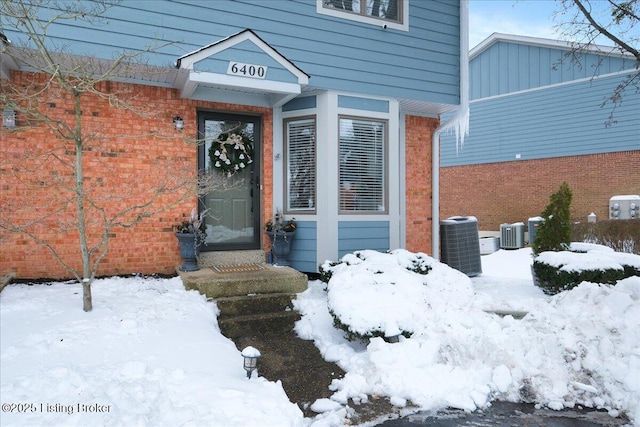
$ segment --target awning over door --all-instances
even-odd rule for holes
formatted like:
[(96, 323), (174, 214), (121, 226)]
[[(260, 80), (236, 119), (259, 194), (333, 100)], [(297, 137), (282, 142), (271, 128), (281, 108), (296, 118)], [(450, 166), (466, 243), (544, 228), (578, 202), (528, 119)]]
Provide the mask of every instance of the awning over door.
[(176, 65), (180, 71), (177, 84), (183, 98), (206, 100), (268, 107), (281, 106), (301, 93), (303, 87), (308, 84), (309, 76), (303, 71), (258, 36), (252, 30), (248, 29), (178, 58)]

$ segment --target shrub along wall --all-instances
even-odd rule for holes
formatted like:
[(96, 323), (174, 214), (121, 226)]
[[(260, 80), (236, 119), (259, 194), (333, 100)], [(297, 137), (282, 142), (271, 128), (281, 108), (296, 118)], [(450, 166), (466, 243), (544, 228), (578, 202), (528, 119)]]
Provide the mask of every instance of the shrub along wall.
[[(183, 136), (195, 138), (197, 110), (204, 109), (259, 114), (263, 117), (263, 159), (271, 159), (272, 114), (270, 109), (181, 99), (175, 89), (118, 83), (112, 85), (114, 91), (130, 92), (139, 106), (152, 106), (153, 114), (143, 118), (126, 111), (111, 108), (105, 100), (87, 95), (83, 110), (83, 120), (87, 127), (99, 128), (103, 139), (85, 152), (86, 184), (104, 198), (110, 198), (108, 209), (114, 213), (138, 200), (134, 195), (147, 190), (168, 173), (195, 173), (197, 166), (197, 147), (185, 144)], [(40, 222), (37, 232), (40, 237), (47, 238), (69, 264), (76, 268), (81, 265), (77, 235), (71, 230), (53, 236), (51, 225), (58, 227), (75, 214), (73, 206), (68, 206), (62, 215), (52, 215), (61, 198), (48, 184), (68, 173), (52, 155), (46, 158), (34, 154), (51, 151), (62, 161), (74, 161), (73, 144), (60, 151), (60, 143), (51, 130), (43, 126), (35, 126), (27, 130), (3, 131), (0, 176), (1, 187), (0, 198), (3, 220)], [(116, 229), (110, 235), (109, 252), (101, 264), (98, 275), (137, 274), (172, 274), (180, 263), (178, 244), (173, 233), (173, 225), (183, 220), (196, 203), (195, 197), (164, 213), (146, 219), (133, 229)], [(0, 274), (16, 273), (17, 278), (66, 278), (71, 277), (50, 252), (27, 237), (2, 231), (0, 237)], [(70, 99), (60, 99), (52, 92), (44, 107), (52, 114), (68, 119), (74, 115)], [(271, 212), (272, 189), (265, 184), (263, 211)], [(272, 181), (272, 163), (263, 163), (263, 182), (268, 183)], [(172, 118), (178, 114), (186, 121), (183, 132), (173, 129)], [(24, 74), (14, 72), (11, 79), (22, 79)], [(18, 114), (17, 120), (20, 127), (28, 126)], [(93, 229), (91, 238), (96, 239), (98, 229)], [(166, 195), (164, 202), (170, 200), (172, 195)], [(23, 173), (15, 174), (21, 168)], [(130, 197), (119, 198), (121, 194)]]
[(590, 213), (594, 212), (600, 220), (607, 219), (609, 199), (616, 195), (640, 194), (640, 180), (633, 178), (640, 165), (640, 150), (624, 152), (545, 159), (527, 160), (476, 165), (447, 167), (441, 169), (441, 218), (459, 215), (472, 215), (478, 218), (479, 229), (498, 231), (501, 223), (527, 222), (528, 218), (537, 216), (544, 210), (550, 195), (566, 180), (573, 193), (571, 215), (572, 221), (585, 221)]
[(582, 222), (572, 224), (572, 241), (579, 242), (585, 242), (599, 244), (609, 247), (618, 252), (632, 253), (640, 255), (640, 218), (635, 219), (619, 220), (605, 220), (594, 223)]

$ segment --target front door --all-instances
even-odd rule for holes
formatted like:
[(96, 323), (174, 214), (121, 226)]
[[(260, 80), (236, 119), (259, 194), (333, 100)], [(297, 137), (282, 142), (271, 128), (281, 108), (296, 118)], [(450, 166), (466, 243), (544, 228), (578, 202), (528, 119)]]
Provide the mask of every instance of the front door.
[(212, 179), (207, 184), (207, 193), (200, 198), (200, 213), (206, 209), (205, 224), (206, 240), (202, 250), (232, 250), (259, 249), (261, 233), (260, 222), (260, 169), (261, 117), (209, 112), (198, 112), (198, 129), (200, 137), (204, 141), (198, 147), (199, 170), (207, 172)]

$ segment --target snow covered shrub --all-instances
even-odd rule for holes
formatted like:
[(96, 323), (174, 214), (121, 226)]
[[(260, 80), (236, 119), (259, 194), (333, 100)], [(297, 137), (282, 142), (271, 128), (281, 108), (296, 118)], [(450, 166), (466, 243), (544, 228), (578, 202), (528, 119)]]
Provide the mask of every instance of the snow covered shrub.
[(385, 253), (370, 250), (360, 251), (346, 255), (338, 262), (325, 262), (322, 267), (325, 277), (329, 277), (327, 288), (327, 304), (335, 327), (346, 332), (347, 339), (351, 340), (378, 337), (411, 336), (418, 325), (435, 306), (449, 308), (469, 304), (473, 297), (473, 290), (470, 279), (464, 274), (445, 265), (422, 253), (414, 253), (399, 249)]
[(567, 183), (563, 182), (558, 191), (554, 193), (550, 196), (550, 202), (541, 215), (544, 220), (539, 226), (532, 247), (534, 257), (545, 251), (559, 251), (566, 250), (571, 240), (570, 207), (572, 199), (572, 193)]
[(569, 251), (563, 251), (555, 252), (551, 251), (543, 252), (534, 259), (533, 268), (537, 278), (537, 284), (547, 294), (551, 295), (574, 288), (583, 282), (586, 282), (615, 285), (617, 281), (634, 276), (640, 276), (640, 255), (615, 252), (609, 248), (602, 246), (577, 243), (572, 243)]
[[(358, 264), (366, 259), (364, 253), (367, 251), (356, 251), (355, 253), (349, 254), (339, 261), (335, 262), (327, 261), (319, 267), (320, 280), (325, 283), (329, 283), (333, 273), (337, 266)], [(429, 265), (429, 258), (426, 254), (418, 253), (406, 261), (405, 268), (409, 271), (424, 275), (428, 274), (431, 268)]]
[(640, 254), (640, 218), (635, 219), (603, 220), (593, 223), (580, 223), (572, 224), (572, 240), (575, 241), (599, 244), (609, 247), (618, 252), (622, 252)]

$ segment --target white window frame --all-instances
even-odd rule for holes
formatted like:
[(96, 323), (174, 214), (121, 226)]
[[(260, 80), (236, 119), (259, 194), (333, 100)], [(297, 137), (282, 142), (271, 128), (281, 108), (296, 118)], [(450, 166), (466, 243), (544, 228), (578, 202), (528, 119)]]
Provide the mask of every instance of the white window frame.
[(409, 31), (409, 0), (399, 0), (401, 18), (401, 22), (392, 21), (387, 19), (363, 15), (358, 13), (337, 9), (324, 7), (324, 0), (316, 0), (316, 7), (317, 13), (330, 16), (378, 26), (387, 29), (386, 28), (404, 31)]
[[(317, 201), (318, 197), (317, 192), (317, 139), (317, 119), (315, 115), (308, 115), (304, 116), (296, 116), (288, 117), (283, 119), (283, 128), (285, 173), (284, 192), (285, 190), (285, 213), (305, 213), (312, 214), (316, 213)], [(289, 124), (293, 122), (306, 122), (304, 121), (313, 121), (314, 134), (311, 159), (313, 163), (313, 196), (312, 205), (305, 208), (292, 208), (290, 205), (290, 166), (289, 161), (290, 157), (289, 150), (290, 146), (289, 137)]]
[[(383, 157), (382, 168), (382, 180), (381, 184), (382, 198), (382, 209), (369, 210), (347, 209), (343, 207), (352, 202), (346, 199), (347, 193), (350, 190), (343, 186), (346, 184), (341, 181), (341, 163), (338, 167), (338, 188), (339, 206), (338, 211), (340, 215), (388, 215), (390, 207), (389, 204), (389, 121), (385, 119), (363, 116), (358, 116), (339, 114), (337, 122), (338, 122), (338, 151), (340, 151), (341, 145), (340, 134), (341, 120), (347, 120), (373, 122), (381, 123), (384, 127), (382, 146), (382, 153)], [(340, 163), (344, 160), (340, 159)]]

